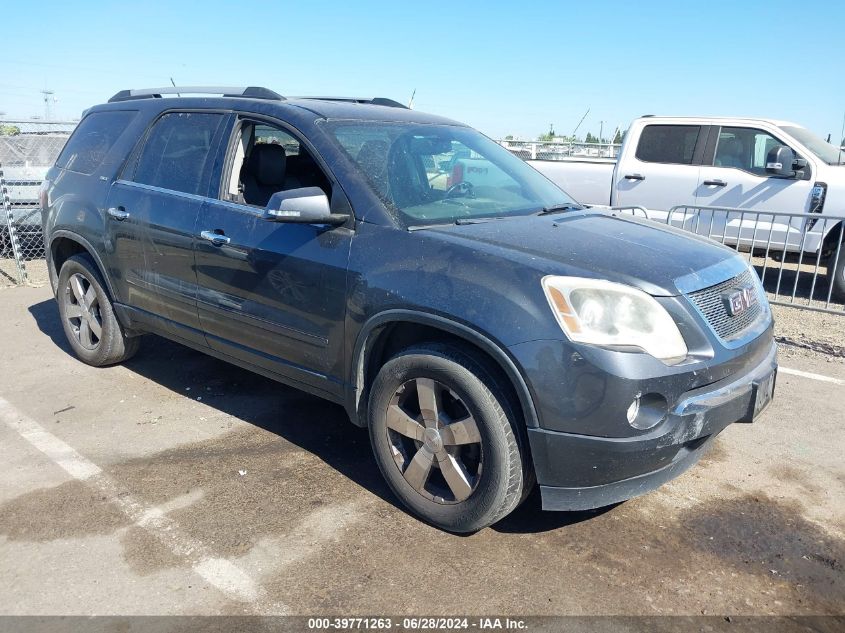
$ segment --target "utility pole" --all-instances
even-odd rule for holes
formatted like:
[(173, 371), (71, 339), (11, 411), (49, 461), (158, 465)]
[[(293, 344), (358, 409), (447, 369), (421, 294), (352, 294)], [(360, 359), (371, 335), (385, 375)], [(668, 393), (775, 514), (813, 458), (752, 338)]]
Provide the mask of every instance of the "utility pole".
[(54, 91), (46, 89), (41, 91), (43, 96), (44, 106), (45, 120), (52, 120), (51, 103), (55, 101), (54, 95)]

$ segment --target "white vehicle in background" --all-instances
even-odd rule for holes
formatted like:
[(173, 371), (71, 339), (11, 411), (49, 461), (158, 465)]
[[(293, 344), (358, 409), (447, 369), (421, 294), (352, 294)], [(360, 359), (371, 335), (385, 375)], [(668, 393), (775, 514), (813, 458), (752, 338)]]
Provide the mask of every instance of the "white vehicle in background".
[[(730, 244), (769, 250), (770, 254), (789, 252), (815, 256), (826, 262), (835, 293), (845, 298), (845, 251), (839, 246), (845, 231), (842, 222), (825, 216), (845, 216), (845, 153), (797, 124), (767, 119), (644, 116), (631, 123), (618, 159), (568, 159), (552, 161), (534, 160), (527, 161), (580, 202), (593, 205), (646, 207), (648, 216)], [(744, 213), (707, 210), (708, 206), (750, 210)], [(820, 219), (777, 215), (782, 214), (818, 214)]]

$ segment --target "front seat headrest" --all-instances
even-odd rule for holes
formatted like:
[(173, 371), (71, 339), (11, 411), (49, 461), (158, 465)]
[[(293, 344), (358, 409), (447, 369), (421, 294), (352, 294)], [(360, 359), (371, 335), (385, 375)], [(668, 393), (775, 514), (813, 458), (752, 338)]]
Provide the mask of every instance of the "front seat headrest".
[(265, 186), (281, 186), (285, 183), (286, 161), (286, 154), (282, 145), (261, 143), (254, 146), (249, 159), (248, 170), (259, 184)]

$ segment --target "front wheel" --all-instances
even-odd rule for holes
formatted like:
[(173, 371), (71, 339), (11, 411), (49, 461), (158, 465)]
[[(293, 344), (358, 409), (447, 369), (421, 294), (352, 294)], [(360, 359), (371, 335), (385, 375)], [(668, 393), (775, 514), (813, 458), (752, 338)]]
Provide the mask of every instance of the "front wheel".
[(370, 437), (377, 462), (391, 489), (412, 512), (438, 527), (455, 532), (472, 532), (495, 523), (516, 508), (522, 499), (531, 477), (524, 467), (526, 461), (516, 437), (515, 418), (507, 398), (482, 363), (469, 352), (446, 344), (427, 344), (413, 347), (392, 358), (380, 370), (372, 386), (368, 404)]

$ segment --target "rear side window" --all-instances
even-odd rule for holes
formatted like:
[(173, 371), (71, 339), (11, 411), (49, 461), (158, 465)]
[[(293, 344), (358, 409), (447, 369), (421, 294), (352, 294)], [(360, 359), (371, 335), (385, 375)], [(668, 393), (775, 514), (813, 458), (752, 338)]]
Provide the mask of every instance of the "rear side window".
[(56, 163), (57, 167), (84, 174), (91, 174), (101, 165), (106, 155), (137, 113), (133, 111), (106, 111), (91, 113), (81, 121), (63, 149)]
[(661, 125), (647, 125), (642, 131), (636, 153), (638, 159), (645, 162), (692, 165), (695, 148), (701, 131), (701, 126)]
[(219, 113), (194, 113), (181, 112), (166, 114), (157, 121), (147, 137), (143, 147), (137, 155), (137, 164), (131, 179), (135, 182), (186, 193), (204, 195), (206, 172), (213, 159), (211, 155), (212, 141), (224, 120), (224, 115)]

